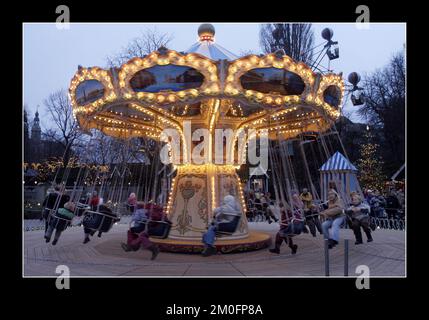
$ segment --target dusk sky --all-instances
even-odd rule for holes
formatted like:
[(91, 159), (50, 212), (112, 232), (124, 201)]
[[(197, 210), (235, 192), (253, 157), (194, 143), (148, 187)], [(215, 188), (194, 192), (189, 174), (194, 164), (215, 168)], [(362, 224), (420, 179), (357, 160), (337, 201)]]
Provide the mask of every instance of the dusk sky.
[[(179, 24), (71, 24), (70, 30), (58, 30), (55, 24), (41, 23), (39, 24), (25, 24), (23, 29), (24, 37), (24, 90), (23, 103), (27, 105), (29, 120), (33, 119), (38, 104), (41, 117), (41, 127), (45, 128), (50, 126), (44, 110), (43, 100), (51, 93), (61, 88), (68, 89), (72, 77), (77, 70), (78, 64), (87, 67), (94, 66), (107, 67), (106, 58), (118, 52), (134, 38), (138, 37), (146, 29), (156, 29), (162, 33), (169, 33), (173, 38), (169, 45), (170, 50), (184, 51), (197, 41), (197, 30), (200, 23)], [(331, 23), (313, 24), (316, 45), (324, 41), (320, 35), (322, 29), (326, 27), (332, 28), (334, 32), (333, 40), (338, 41), (340, 49), (340, 58), (331, 62), (331, 67), (337, 73), (342, 72), (345, 79), (350, 72), (355, 71), (363, 75), (385, 66), (389, 61), (393, 54), (403, 49), (406, 42), (406, 27), (405, 23), (395, 24), (371, 24), (369, 29), (358, 29), (354, 23), (341, 24)], [(237, 55), (244, 51), (250, 50), (257, 54), (262, 53), (259, 44), (259, 34), (260, 24), (231, 24), (213, 23), (216, 30), (216, 42)], [(348, 102), (345, 107), (346, 112), (351, 111), (355, 112), (356, 108)], [(352, 118), (355, 121), (362, 121), (354, 114)], [(327, 66), (327, 58), (322, 63)]]

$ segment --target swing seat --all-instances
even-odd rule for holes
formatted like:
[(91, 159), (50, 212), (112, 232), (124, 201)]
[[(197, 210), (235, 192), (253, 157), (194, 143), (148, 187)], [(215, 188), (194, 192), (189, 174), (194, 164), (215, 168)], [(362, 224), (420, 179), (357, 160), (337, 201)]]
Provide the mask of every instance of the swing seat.
[(285, 225), (288, 227), (285, 229), (280, 231), (283, 233), (283, 236), (293, 237), (301, 234), (304, 228), (304, 222), (303, 220), (299, 220), (294, 218), (293, 220), (292, 218), (289, 224), (280, 223), (280, 225)]
[(356, 106), (363, 105), (365, 102), (365, 97), (363, 93), (359, 91), (352, 92), (351, 97), (350, 96), (353, 105)]
[(108, 209), (109, 210), (95, 211), (87, 210), (84, 218), (82, 223), (84, 227), (89, 229), (95, 232), (96, 231), (102, 232), (104, 233), (109, 231), (112, 227), (114, 223), (120, 220), (117, 215)]
[(339, 48), (337, 44), (331, 44), (333, 45), (329, 48), (328, 48), (327, 52), (326, 52), (329, 59), (332, 60), (339, 58)]
[(170, 221), (162, 220), (145, 220), (136, 223), (130, 229), (133, 233), (138, 234), (142, 232), (147, 232), (148, 236), (155, 238), (161, 239), (165, 239), (168, 237), (171, 227), (172, 223)]
[(80, 217), (81, 216), (86, 212), (84, 211), (90, 210), (90, 206), (87, 205), (79, 202), (79, 203), (76, 204), (76, 216)]
[(167, 221), (152, 221), (152, 220), (148, 222), (148, 235), (151, 237), (155, 238), (164, 239), (168, 237), (171, 227), (171, 222)]
[(71, 225), (71, 223), (72, 219), (62, 216), (56, 212), (51, 212), (50, 216), (49, 217), (49, 221), (48, 225), (59, 231), (64, 231), (67, 227)]
[(223, 213), (223, 215), (228, 215), (233, 217), (231, 221), (227, 222), (223, 222), (218, 224), (216, 232), (216, 236), (229, 235), (231, 235), (236, 232), (237, 228), (238, 228), (241, 217), (242, 216), (227, 214)]

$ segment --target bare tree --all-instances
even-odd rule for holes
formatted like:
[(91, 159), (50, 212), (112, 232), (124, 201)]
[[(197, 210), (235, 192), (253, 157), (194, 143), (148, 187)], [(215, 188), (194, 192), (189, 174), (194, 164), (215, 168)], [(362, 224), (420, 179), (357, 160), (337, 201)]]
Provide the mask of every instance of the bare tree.
[(283, 49), (288, 56), (298, 61), (302, 61), (306, 63), (310, 62), (312, 58), (312, 50), (314, 43), (314, 34), (311, 24), (299, 23), (286, 23), (282, 24), (265, 24), (261, 25), (260, 34), (260, 45), (264, 53), (270, 53), (280, 49)]
[(73, 115), (71, 105), (66, 90), (62, 89), (51, 94), (44, 101), (45, 108), (50, 117), (50, 119), (55, 126), (55, 129), (49, 129), (44, 132), (45, 138), (58, 142), (64, 147), (63, 165), (67, 167), (71, 154), (73, 145), (81, 135), (81, 133), (78, 129), (78, 124)]
[(394, 172), (402, 165), (405, 159), (405, 61), (403, 52), (399, 52), (393, 56), (391, 60), (387, 66), (364, 77), (362, 85), (364, 89), (365, 99), (365, 103), (357, 112), (366, 119), (370, 125), (377, 127), (381, 130), (383, 140), (381, 144), (382, 146), (383, 158), (386, 159), (387, 172)]
[(119, 66), (134, 57), (143, 57), (153, 51), (157, 50), (161, 47), (167, 47), (172, 39), (172, 35), (165, 33), (161, 33), (155, 28), (151, 29), (148, 29), (143, 32), (141, 36), (134, 39), (129, 42), (127, 46), (123, 48), (120, 52), (111, 56), (107, 58), (107, 62), (110, 67), (115, 67)]
[(244, 57), (250, 55), (255, 54), (252, 50), (248, 49), (249, 50), (241, 50), (239, 54), (239, 57)]

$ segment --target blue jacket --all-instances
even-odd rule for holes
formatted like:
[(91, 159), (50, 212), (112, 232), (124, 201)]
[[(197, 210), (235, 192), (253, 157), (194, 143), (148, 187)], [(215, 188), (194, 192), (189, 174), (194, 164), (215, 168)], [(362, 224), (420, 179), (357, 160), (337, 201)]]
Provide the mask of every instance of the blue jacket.
[(146, 209), (136, 209), (132, 217), (131, 221), (136, 222), (138, 222), (146, 220), (149, 218), (148, 215), (148, 210)]

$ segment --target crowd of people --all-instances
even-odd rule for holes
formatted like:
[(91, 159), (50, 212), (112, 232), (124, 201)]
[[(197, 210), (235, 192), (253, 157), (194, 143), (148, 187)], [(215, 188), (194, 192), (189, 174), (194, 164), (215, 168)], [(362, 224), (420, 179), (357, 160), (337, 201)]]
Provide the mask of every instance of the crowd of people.
[[(347, 207), (337, 190), (335, 182), (329, 184), (328, 198), (326, 202), (316, 201), (308, 189), (304, 188), (301, 193), (292, 192), (289, 203), (285, 200), (276, 202), (269, 192), (265, 192), (251, 190), (246, 193), (248, 217), (263, 215), (268, 223), (278, 222), (280, 226), (275, 238), (275, 246), (269, 252), (279, 254), (281, 245), (284, 241), (291, 250), (292, 255), (297, 252), (298, 246), (293, 242), (293, 237), (302, 233), (309, 233), (315, 238), (319, 232), (327, 241), (330, 249), (336, 246), (339, 242), (340, 228), (346, 224), (353, 230), (356, 239), (355, 245), (363, 244), (362, 229), (366, 236), (367, 242), (373, 242), (371, 232), (375, 229), (371, 224), (371, 217), (378, 218), (386, 217), (390, 219), (402, 218), (404, 202), (403, 192), (390, 189), (383, 195), (375, 190), (365, 190), (363, 198), (357, 191), (350, 194), (350, 203)], [(89, 213), (97, 213), (84, 223), (84, 244), (90, 241), (90, 237), (98, 231), (98, 236), (108, 231), (112, 223), (120, 220), (109, 207), (103, 204), (103, 199), (94, 191), (85, 195), (79, 202), (72, 202), (69, 197), (60, 186), (56, 186), (43, 202), (44, 210), (41, 218), (45, 220), (45, 240), (49, 243), (55, 230), (53, 245), (57, 243), (62, 233), (74, 217), (84, 216)], [(127, 232), (127, 242), (120, 244), (125, 252), (136, 251), (143, 248), (152, 252), (151, 260), (155, 259), (159, 253), (159, 248), (150, 240), (150, 236), (165, 233), (165, 225), (171, 227), (171, 223), (167, 218), (162, 207), (150, 202), (139, 201), (135, 193), (131, 193), (127, 200), (127, 209), (132, 215), (130, 226)], [(213, 218), (202, 238), (204, 248), (202, 255), (206, 257), (216, 253), (215, 241), (222, 233), (231, 234), (235, 232), (241, 217), (241, 207), (233, 195), (226, 195), (220, 207), (216, 208), (213, 213)], [(153, 223), (158, 221), (164, 221), (164, 225)], [(103, 226), (106, 216), (108, 221), (107, 225)], [(50, 218), (55, 210), (54, 219)]]
[[(90, 236), (93, 236), (97, 230), (100, 238), (103, 232), (107, 232), (111, 224), (120, 220), (107, 205), (103, 205), (103, 200), (98, 195), (96, 191), (87, 194), (79, 201), (70, 201), (70, 196), (64, 191), (64, 186), (56, 185), (53, 191), (49, 192), (43, 203), (43, 210), (41, 220), (45, 220), (45, 233), (44, 237), (47, 244), (50, 242), (55, 229), (55, 234), (51, 245), (56, 245), (62, 233), (72, 222), (74, 218), (78, 218), (79, 223), (82, 223), (85, 213), (97, 212), (98, 215), (88, 216), (84, 224), (84, 244), (90, 241)], [(103, 215), (108, 218), (103, 220)]]
[[(66, 194), (64, 187), (57, 185), (52, 192), (49, 192), (43, 203), (43, 210), (41, 219), (45, 219), (45, 233), (44, 237), (47, 243), (51, 241), (52, 235), (55, 230), (55, 234), (51, 245), (56, 245), (62, 233), (72, 222), (75, 217), (82, 217), (79, 221), (83, 226), (84, 234), (84, 244), (88, 243), (93, 235), (98, 231), (98, 237), (101, 237), (102, 233), (108, 231), (113, 223), (119, 221), (119, 219), (109, 206), (104, 204), (102, 199), (95, 190), (91, 193), (87, 193), (77, 202), (70, 201), (70, 196)], [(125, 252), (136, 251), (142, 248), (149, 250), (152, 254), (151, 259), (155, 259), (159, 252), (159, 248), (148, 238), (152, 235), (164, 234), (166, 228), (156, 221), (163, 221), (167, 225), (171, 225), (163, 212), (163, 208), (153, 203), (148, 202), (138, 201), (135, 193), (131, 193), (127, 201), (127, 209), (132, 215), (129, 229), (127, 232), (127, 242), (120, 245)]]
[(380, 191), (368, 189), (364, 191), (364, 195), (366, 203), (370, 206), (370, 216), (377, 218), (399, 219), (403, 219), (404, 217), (405, 198), (404, 193), (402, 189), (395, 190), (394, 188), (387, 188), (383, 195)]
[(350, 203), (348, 207), (338, 192), (334, 181), (329, 183), (328, 202), (315, 201), (308, 189), (304, 188), (301, 193), (292, 192), (290, 203), (279, 202), (276, 209), (275, 201), (269, 192), (249, 190), (246, 194), (248, 220), (253, 220), (256, 215), (265, 217), (269, 224), (277, 220), (275, 212), (280, 216), (280, 228), (275, 238), (275, 247), (268, 250), (273, 253), (280, 253), (280, 247), (283, 242), (288, 243), (293, 255), (297, 252), (297, 246), (292, 239), (297, 234), (310, 232), (312, 236), (316, 237), (318, 231), (327, 241), (330, 249), (336, 246), (339, 241), (339, 231), (341, 227), (346, 225), (353, 230), (356, 239), (355, 245), (363, 244), (362, 234), (363, 230), (369, 243), (373, 241), (371, 231), (375, 230), (375, 225), (371, 223), (371, 218), (403, 219), (404, 197), (403, 191), (391, 188), (387, 189), (384, 195), (375, 190), (365, 190), (363, 199), (357, 191), (350, 194)]

